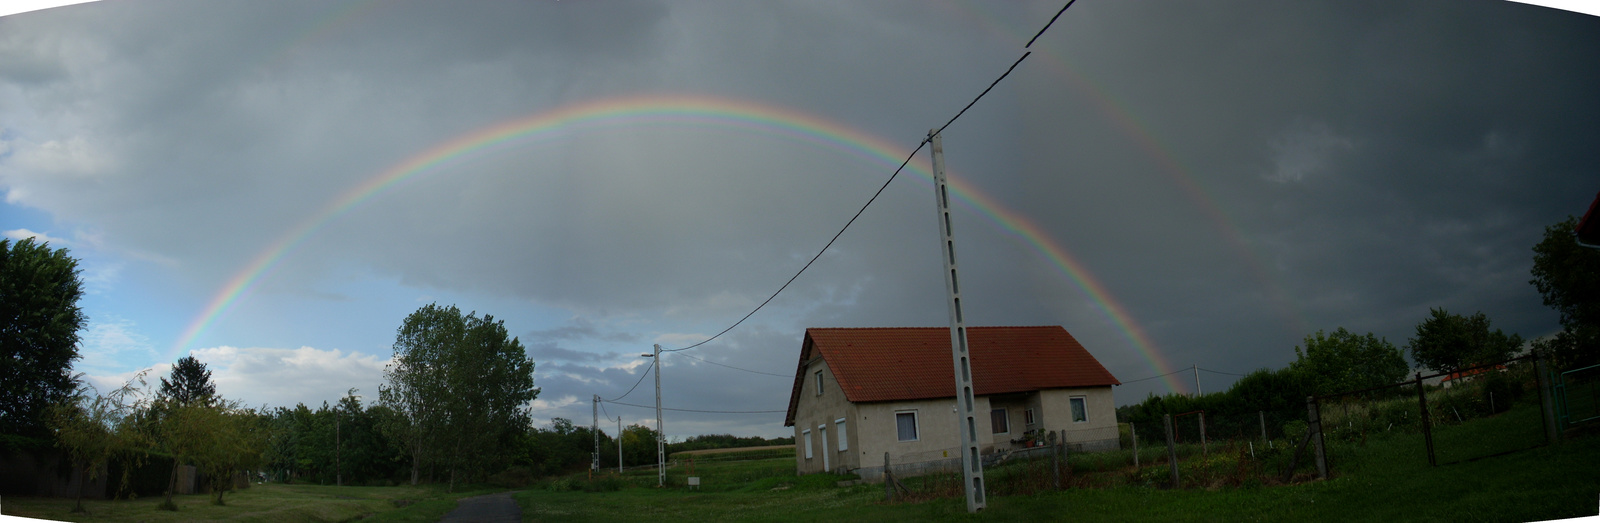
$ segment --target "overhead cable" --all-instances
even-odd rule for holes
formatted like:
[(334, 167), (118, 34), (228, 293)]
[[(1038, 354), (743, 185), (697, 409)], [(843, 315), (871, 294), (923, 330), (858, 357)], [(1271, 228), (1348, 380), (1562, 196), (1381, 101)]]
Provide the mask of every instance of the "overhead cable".
[(649, 367), (648, 367), (640, 374), (640, 378), (625, 394), (609, 400), (601, 400), (604, 401), (615, 401), (626, 397), (637, 388), (646, 376), (648, 376), (650, 371), (656, 363), (656, 361), (652, 361)]
[[(662, 352), (676, 352), (695, 348), (711, 341), (730, 331), (769, 303), (784, 290), (820, 257), (856, 220), (878, 197), (898, 175), (910, 161), (931, 139), (931, 135), (923, 138), (912, 152), (881, 186), (874, 194), (829, 241), (829, 242), (782, 286), (764, 301), (732, 325), (703, 341), (677, 349), (667, 349)], [(940, 133), (952, 124), (1003, 80), (1025, 59), (1032, 54), (1028, 50), (986, 88), (933, 134)], [(1069, 1), (1033, 39), (1038, 39), (1054, 22), (1073, 2)], [(1028, 46), (1032, 46), (1033, 40), (1029, 40)]]
[(1157, 377), (1161, 377), (1172, 376), (1175, 374), (1182, 373), (1182, 371), (1171, 371), (1171, 373), (1161, 374), (1158, 376), (1143, 377), (1139, 377), (1139, 379), (1134, 379), (1134, 381), (1128, 381), (1122, 382), (1123, 385), (1130, 384), (1136, 384), (1136, 382), (1147, 381), (1150, 379), (1157, 379)]
[[(789, 411), (785, 410), (744, 411), (721, 411), (705, 410), (683, 409), (662, 407), (661, 410), (683, 412), (706, 413), (733, 414), (754, 414), (785, 413)], [(657, 407), (611, 401), (611, 403), (638, 408), (654, 409)]]
[(752, 373), (785, 378), (791, 378), (792, 376), (788, 375), (772, 373), (747, 369), (742, 368), (715, 362), (700, 358), (687, 354), (675, 354), (675, 356), (683, 356), (703, 362), (728, 368)]

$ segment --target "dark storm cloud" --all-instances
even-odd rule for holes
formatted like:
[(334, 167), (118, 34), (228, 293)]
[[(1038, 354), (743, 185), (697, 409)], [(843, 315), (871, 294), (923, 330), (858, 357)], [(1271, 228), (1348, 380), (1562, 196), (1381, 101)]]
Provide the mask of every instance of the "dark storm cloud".
[[(1064, 325), (1120, 379), (1152, 376), (1152, 359), (1231, 372), (1284, 365), (1309, 331), (1346, 327), (1401, 343), (1430, 307), (1486, 312), (1498, 326), (1533, 337), (1557, 326), (1527, 281), (1530, 249), (1547, 225), (1578, 211), (1592, 197), (1600, 140), (1600, 26), (1594, 18), (1513, 3), (1376, 2), (1078, 3), (1033, 47), (1034, 55), (944, 134), (951, 171), (996, 201), (997, 209), (957, 208), (955, 229), (972, 323)], [(104, 234), (108, 242), (172, 259), (174, 302), (202, 301), (285, 233), (384, 170), (473, 131), (582, 102), (640, 95), (685, 94), (774, 105), (838, 123), (910, 149), (992, 81), (1060, 4), (984, 5), (901, 3), (405, 3), (110, 2), (0, 18), (0, 180), (10, 202)], [(496, 300), (558, 310), (546, 324), (515, 325), (536, 360), (549, 414), (583, 419), (591, 395), (621, 395), (643, 376), (631, 350), (691, 343), (736, 322), (798, 270), (889, 175), (889, 169), (780, 135), (701, 127), (577, 129), (444, 162), (328, 221), (275, 267), (264, 285), (271, 296), (364, 296), (338, 284), (353, 273), (405, 289), (397, 295), (451, 293), (463, 302)], [(761, 372), (791, 374), (804, 328), (826, 326), (938, 326), (947, 322), (930, 188), (907, 172), (809, 270), (740, 328), (688, 355)], [(786, 406), (790, 381), (667, 355), (664, 379), (669, 407), (762, 411)], [(782, 435), (781, 416), (682, 414), (669, 427)], [(1060, 245), (1085, 272), (1072, 275), (1033, 244)], [(1043, 235), (1025, 238), (987, 214), (1026, 218)], [(1166, 388), (1154, 379), (1117, 390), (1120, 403)], [(1125, 329), (1106, 311), (1120, 305), (1133, 322)], [(1084, 286), (1103, 288), (1113, 303), (1099, 303)]]

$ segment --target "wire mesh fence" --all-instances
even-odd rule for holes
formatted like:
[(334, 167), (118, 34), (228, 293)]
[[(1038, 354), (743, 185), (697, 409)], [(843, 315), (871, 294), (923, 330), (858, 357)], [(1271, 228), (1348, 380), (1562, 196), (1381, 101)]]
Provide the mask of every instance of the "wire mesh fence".
[(1485, 458), (1541, 446), (1551, 440), (1544, 421), (1546, 413), (1540, 398), (1540, 380), (1533, 355), (1452, 372), (1425, 376), (1419, 374), (1411, 380), (1376, 388), (1325, 395), (1315, 398), (1323, 441), (1328, 447), (1331, 469), (1360, 452), (1369, 439), (1383, 435), (1399, 435), (1414, 450), (1406, 454), (1428, 465), (1444, 465)]
[(1562, 372), (1558, 377), (1556, 383), (1556, 402), (1560, 421), (1563, 427), (1594, 420), (1600, 419), (1600, 365), (1596, 365)]

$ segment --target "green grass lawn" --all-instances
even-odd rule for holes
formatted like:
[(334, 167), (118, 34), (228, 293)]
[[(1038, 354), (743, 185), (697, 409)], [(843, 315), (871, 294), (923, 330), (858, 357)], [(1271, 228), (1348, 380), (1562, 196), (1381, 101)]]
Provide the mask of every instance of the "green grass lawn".
[[(1428, 466), (1420, 435), (1398, 432), (1369, 434), (1365, 441), (1329, 441), (1331, 480), (1290, 484), (1190, 480), (1209, 472), (1220, 478), (1239, 468), (1221, 444), (1213, 444), (1209, 458), (1192, 451), (1180, 463), (1186, 477), (1184, 490), (1165, 490), (1141, 478), (1165, 478), (1166, 465), (1142, 448), (1143, 471), (1119, 463), (1129, 453), (1079, 454), (1072, 459), (1077, 483), (1109, 486), (1018, 495), (991, 495), (985, 512), (967, 515), (962, 498), (946, 497), (917, 502), (884, 503), (882, 485), (833, 486), (844, 477), (824, 474), (795, 477), (793, 458), (698, 464), (696, 473), (705, 485), (699, 492), (683, 488), (683, 467), (670, 468), (669, 488), (657, 489), (654, 470), (636, 471), (610, 481), (621, 490), (585, 492), (583, 477), (518, 493), (525, 521), (606, 521), (644, 517), (662, 521), (742, 520), (849, 520), (910, 521), (965, 519), (990, 520), (1188, 521), (1534, 521), (1600, 514), (1600, 437), (1582, 434), (1554, 447), (1542, 447), (1436, 467)], [(1435, 441), (1444, 451), (1462, 458), (1527, 447), (1542, 440), (1536, 407), (1525, 404), (1499, 415), (1442, 428)], [(992, 487), (1007, 477), (1046, 477), (1024, 462), (985, 471)], [(931, 477), (908, 481), (914, 490), (959, 492), (951, 480)], [(1276, 476), (1277, 469), (1263, 465), (1256, 476)], [(1309, 450), (1300, 468), (1302, 479), (1311, 466)]]
[(152, 522), (210, 520), (257, 521), (277, 523), (311, 521), (340, 522), (365, 518), (380, 521), (434, 521), (456, 507), (456, 498), (505, 490), (481, 488), (446, 493), (443, 486), (341, 487), (300, 484), (267, 484), (227, 493), (224, 506), (211, 505), (211, 496), (204, 494), (174, 496), (179, 511), (163, 511), (156, 508), (162, 497), (152, 497), (118, 501), (84, 500), (88, 514), (72, 514), (72, 499), (5, 496), (0, 503), (0, 514), (63, 521), (129, 521)]

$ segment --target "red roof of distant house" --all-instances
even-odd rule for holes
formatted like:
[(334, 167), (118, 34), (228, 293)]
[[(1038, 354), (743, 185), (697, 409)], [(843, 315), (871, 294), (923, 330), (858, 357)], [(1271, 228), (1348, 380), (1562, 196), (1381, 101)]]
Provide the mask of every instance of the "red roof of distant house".
[[(786, 424), (792, 425), (798, 403), (803, 369), (813, 357), (825, 359), (839, 388), (854, 403), (955, 397), (950, 329), (945, 327), (923, 328), (810, 328), (806, 332)], [(1060, 326), (1031, 326), (1027, 327), (969, 327), (968, 340), (976, 395), (988, 395), (1058, 388), (1121, 385), (1076, 339)]]
[(1580, 242), (1591, 245), (1600, 245), (1600, 216), (1596, 215), (1597, 206), (1600, 206), (1600, 194), (1591, 204), (1590, 208), (1580, 220), (1574, 232), (1578, 238)]

